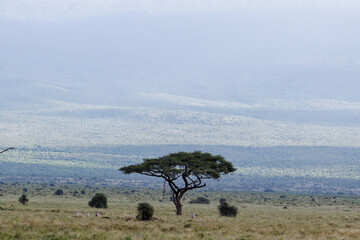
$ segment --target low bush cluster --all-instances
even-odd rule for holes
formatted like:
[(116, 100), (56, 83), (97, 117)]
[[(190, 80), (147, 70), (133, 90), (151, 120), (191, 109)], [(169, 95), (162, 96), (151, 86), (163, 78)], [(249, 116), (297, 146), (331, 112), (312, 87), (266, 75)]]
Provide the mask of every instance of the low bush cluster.
[(229, 204), (225, 201), (221, 201), (223, 202), (218, 206), (218, 210), (219, 210), (221, 216), (231, 217), (235, 217), (237, 214), (238, 209), (237, 208), (236, 206), (233, 206)]
[(199, 197), (195, 199), (194, 199), (189, 202), (191, 204), (209, 204), (210, 202), (207, 198), (203, 197)]
[(64, 194), (62, 189), (59, 189), (55, 191), (55, 195), (58, 195), (59, 196)]
[(25, 194), (22, 194), (22, 195), (18, 200), (20, 203), (24, 205), (28, 202), (29, 202), (29, 200)]
[(136, 218), (139, 220), (146, 221), (151, 220), (154, 213), (154, 208), (148, 203), (139, 203), (137, 209), (138, 214)]
[(107, 199), (105, 195), (101, 193), (96, 193), (95, 195), (88, 204), (89, 204), (90, 207), (101, 208), (108, 208), (107, 201)]

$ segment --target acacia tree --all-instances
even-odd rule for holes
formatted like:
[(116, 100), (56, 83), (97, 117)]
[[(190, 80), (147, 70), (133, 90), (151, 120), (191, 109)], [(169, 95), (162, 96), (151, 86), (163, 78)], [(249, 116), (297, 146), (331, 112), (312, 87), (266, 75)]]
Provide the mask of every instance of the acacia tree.
[(150, 159), (144, 159), (143, 163), (120, 168), (120, 171), (126, 174), (137, 173), (148, 176), (163, 178), (168, 184), (172, 191), (173, 201), (176, 207), (176, 215), (182, 215), (182, 207), (181, 200), (185, 193), (190, 190), (201, 188), (206, 186), (205, 179), (219, 179), (222, 174), (227, 174), (235, 171), (236, 170), (231, 163), (225, 160), (222, 156), (218, 155), (214, 156), (209, 153), (204, 153), (197, 151), (190, 153), (183, 152), (173, 153), (162, 157)]

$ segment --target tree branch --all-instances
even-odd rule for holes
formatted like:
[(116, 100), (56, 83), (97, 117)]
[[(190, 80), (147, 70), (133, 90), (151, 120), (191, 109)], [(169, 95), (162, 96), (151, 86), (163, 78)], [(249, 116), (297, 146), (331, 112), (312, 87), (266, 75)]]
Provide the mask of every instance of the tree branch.
[[(194, 181), (192, 178), (189, 177), (191, 176), (187, 177), (191, 180), (193, 185), (201, 184), (201, 180), (199, 180), (199, 178)], [(198, 183), (197, 184), (197, 182), (198, 182)]]
[(182, 175), (182, 177), (185, 183), (185, 187), (186, 189), (189, 185), (187, 178), (185, 175), (185, 171)]
[(150, 172), (148, 173), (140, 173), (143, 175), (149, 176), (160, 177), (164, 177), (162, 175), (158, 175)]
[(177, 187), (171, 179), (165, 179), (168, 181), (169, 185), (173, 192), (174, 193), (178, 192), (179, 191), (179, 187)]
[(16, 148), (11, 147), (9, 148), (8, 148), (0, 152), (0, 154), (4, 153), (5, 152)]

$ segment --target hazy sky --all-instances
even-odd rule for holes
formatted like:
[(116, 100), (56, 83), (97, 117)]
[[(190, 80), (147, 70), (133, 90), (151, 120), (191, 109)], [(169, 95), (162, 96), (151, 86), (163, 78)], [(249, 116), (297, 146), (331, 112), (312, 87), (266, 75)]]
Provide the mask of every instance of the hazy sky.
[[(0, 109), (16, 109), (26, 114), (17, 119), (10, 114), (1, 124), (10, 124), (15, 120), (26, 123), (9, 126), (12, 131), (2, 138), (12, 138), (12, 143), (17, 143), (19, 138), (31, 143), (47, 141), (64, 144), (68, 141), (77, 141), (76, 137), (68, 137), (69, 129), (76, 129), (73, 135), (96, 141), (106, 138), (114, 132), (127, 143), (126, 133), (136, 132), (141, 135), (134, 135), (134, 142), (141, 143), (143, 136), (149, 136), (148, 143), (159, 138), (158, 143), (169, 142), (168, 138), (161, 137), (166, 131), (174, 143), (211, 143), (214, 138), (218, 144), (261, 145), (305, 145), (358, 146), (360, 110), (360, 1), (339, 1), (243, 0), (237, 1), (215, 0), (150, 1), (142, 0), (123, 1), (107, 0), (41, 0), (1, 0), (0, 8)], [(206, 119), (209, 124), (200, 129), (191, 122), (192, 118)], [(88, 116), (86, 125), (81, 118), (76, 126), (70, 116)], [(155, 122), (148, 125), (148, 132), (143, 132), (142, 127), (152, 115)], [(138, 107), (131, 119), (126, 115), (129, 107)], [(50, 140), (47, 131), (52, 131), (51, 123), (59, 126)], [(95, 106), (93, 110), (81, 111), (83, 104)], [(227, 119), (241, 119), (232, 125), (227, 124)], [(29, 121), (28, 112), (40, 114)], [(114, 119), (123, 119), (125, 125), (119, 125)], [(31, 131), (33, 125), (45, 130)], [(146, 108), (149, 116), (139, 114)], [(173, 128), (179, 130), (180, 138), (173, 132)], [(209, 111), (210, 115), (192, 111)], [(38, 113), (28, 109), (42, 109)], [(84, 126), (79, 134), (77, 126)], [(211, 132), (217, 132), (219, 137), (214, 137)], [(62, 106), (72, 106), (63, 111)], [(310, 124), (324, 124), (324, 127)], [(219, 113), (224, 114), (216, 120)]]
[(17, 20), (52, 21), (74, 19), (92, 16), (119, 14), (126, 12), (135, 12), (133, 11), (148, 12), (154, 14), (196, 14), (225, 13), (234, 12), (241, 13), (250, 11), (267, 10), (280, 10), (289, 11), (293, 10), (306, 11), (311, 10), (332, 12), (333, 13), (358, 14), (360, 10), (360, 5), (359, 1), (353, 0), (344, 0), (342, 1), (334, 0), (239, 0), (139, 0), (53, 0), (49, 1), (45, 0), (4, 0), (0, 2), (1, 18)]
[(272, 94), (276, 97), (287, 97), (295, 95), (318, 98), (329, 98), (359, 100), (356, 96), (359, 88), (360, 50), (360, 2), (353, 0), (342, 1), (334, 0), (297, 1), (281, 0), (266, 1), (254, 0), (208, 0), (158, 1), (134, 0), (130, 1), (100, 0), (1, 0), (0, 5), (0, 81), (11, 78), (34, 79), (73, 84), (75, 82), (94, 82), (94, 85), (107, 84), (112, 88), (146, 91), (154, 93), (167, 93), (194, 97), (198, 94), (207, 98), (214, 97), (233, 100), (262, 97), (269, 98)]

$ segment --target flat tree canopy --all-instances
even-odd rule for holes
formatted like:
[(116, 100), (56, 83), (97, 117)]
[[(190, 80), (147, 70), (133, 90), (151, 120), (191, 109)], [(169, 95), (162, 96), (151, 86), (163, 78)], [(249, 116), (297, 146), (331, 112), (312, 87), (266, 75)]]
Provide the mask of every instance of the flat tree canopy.
[(177, 214), (182, 216), (182, 209), (181, 200), (184, 194), (189, 190), (205, 187), (207, 185), (202, 181), (205, 179), (219, 179), (222, 174), (227, 174), (235, 171), (236, 170), (231, 163), (225, 160), (222, 156), (218, 155), (214, 156), (209, 153), (204, 153), (197, 151), (191, 153), (183, 152), (173, 153), (162, 157), (150, 159), (144, 159), (143, 163), (120, 168), (120, 171), (126, 174), (137, 173), (144, 175), (162, 178), (168, 183), (173, 195), (173, 201), (177, 209)]

